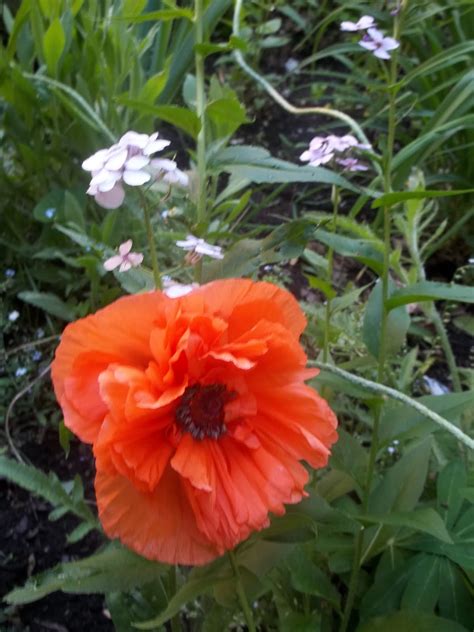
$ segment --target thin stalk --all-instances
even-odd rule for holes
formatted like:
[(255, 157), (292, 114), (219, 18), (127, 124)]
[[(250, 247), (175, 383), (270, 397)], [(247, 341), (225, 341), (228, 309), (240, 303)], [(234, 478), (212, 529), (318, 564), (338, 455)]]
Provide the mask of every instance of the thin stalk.
[(256, 628), (252, 612), (245, 593), (238, 565), (234, 551), (229, 551), (229, 558), (235, 576), (237, 592), (247, 625), (249, 632), (256, 632)]
[[(197, 211), (197, 223), (202, 225), (206, 220), (206, 135), (205, 114), (206, 102), (205, 87), (204, 56), (196, 50), (195, 55), (196, 89), (196, 109), (197, 115), (200, 121), (200, 129), (197, 138), (197, 147), (196, 152), (198, 180)], [(203, 14), (203, 0), (195, 0), (195, 11), (194, 15), (195, 29), (195, 44), (198, 45), (204, 43)]]
[(143, 199), (143, 209), (146, 231), (152, 265), (153, 273), (154, 280), (156, 289), (162, 289), (162, 285), (161, 278), (158, 261), (156, 247), (154, 237), (149, 209), (145, 199)]
[[(323, 361), (327, 362), (329, 358), (329, 333), (331, 314), (331, 306), (332, 300), (330, 294), (326, 298), (325, 323), (323, 354)], [(335, 184), (332, 188), (332, 193), (333, 213), (331, 229), (332, 233), (336, 231), (337, 223), (337, 218), (339, 206), (339, 189)], [(327, 255), (328, 265), (328, 269), (327, 276), (329, 284), (332, 286), (333, 269), (334, 251), (332, 247), (329, 247)]]
[[(169, 579), (171, 598), (176, 594), (177, 586), (177, 566), (171, 566), (169, 574)], [(172, 617), (171, 622), (171, 628), (172, 632), (180, 632), (181, 628), (181, 624), (180, 619), (179, 612)]]
[[(434, 326), (438, 336), (447, 362), (451, 377), (454, 391), (458, 392), (462, 392), (462, 387), (458, 369), (453, 351), (442, 319), (434, 303), (430, 303), (426, 306), (422, 306), (425, 315), (430, 319)], [(416, 216), (408, 219), (407, 244), (413, 262), (417, 271), (418, 280), (422, 281), (426, 281), (426, 274), (418, 243), (418, 221)]]
[[(388, 311), (386, 306), (388, 298), (390, 267), (391, 233), (391, 224), (390, 207), (386, 206), (383, 211), (384, 223), (384, 257), (382, 279), (382, 293), (380, 341), (378, 363), (377, 380), (380, 385), (384, 382), (387, 343), (386, 339)], [(386, 151), (383, 169), (384, 193), (388, 193), (392, 190), (391, 175), (396, 123), (396, 89), (398, 53), (396, 49), (392, 55), (388, 80), (389, 99), (388, 106), (388, 127)], [(340, 632), (346, 632), (350, 619), (358, 587), (364, 530), (363, 529), (356, 535), (354, 560), (349, 584), (348, 593), (341, 624)], [(379, 444), (379, 429), (382, 410), (382, 404), (378, 404), (375, 412), (372, 433), (372, 438), (367, 471), (367, 475), (363, 491), (362, 505), (363, 511), (367, 511), (372, 484)], [(393, 37), (399, 42), (401, 29), (401, 18), (408, 2), (406, 0), (402, 4), (400, 12), (395, 18), (394, 22)]]

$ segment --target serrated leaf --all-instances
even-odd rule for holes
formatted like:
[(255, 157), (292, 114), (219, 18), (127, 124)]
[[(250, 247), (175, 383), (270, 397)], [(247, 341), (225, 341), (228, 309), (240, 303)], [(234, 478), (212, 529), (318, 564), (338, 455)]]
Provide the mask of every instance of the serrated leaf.
[(168, 567), (158, 563), (150, 561), (116, 544), (112, 544), (102, 551), (80, 561), (61, 564), (52, 569), (33, 577), (27, 581), (24, 587), (15, 589), (6, 595), (5, 599), (8, 603), (16, 605), (30, 603), (58, 590), (70, 593), (105, 593), (110, 591), (125, 590), (151, 581), (168, 569)]
[(45, 499), (57, 508), (58, 512), (70, 511), (96, 527), (97, 522), (91, 511), (82, 498), (78, 499), (73, 499), (65, 490), (63, 484), (52, 471), (48, 476), (40, 470), (32, 466), (17, 462), (4, 456), (0, 456), (0, 475), (32, 493)]

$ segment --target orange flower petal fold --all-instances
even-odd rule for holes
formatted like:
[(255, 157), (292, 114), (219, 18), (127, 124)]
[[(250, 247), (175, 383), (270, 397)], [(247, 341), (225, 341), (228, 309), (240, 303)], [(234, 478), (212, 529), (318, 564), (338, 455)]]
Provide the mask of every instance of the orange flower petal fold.
[(307, 322), (292, 294), (269, 283), (234, 279), (211, 282), (181, 297), (171, 298), (160, 292), (125, 297), (66, 328), (51, 368), (55, 393), (62, 408), (66, 426), (82, 440), (93, 445), (97, 471), (95, 485), (100, 520), (106, 533), (149, 559), (191, 565), (205, 564), (235, 546), (252, 532), (269, 526), (269, 514), (283, 515), (286, 504), (297, 503), (304, 497), (308, 473), (302, 462), (319, 468), (327, 464), (331, 446), (337, 439), (335, 415), (324, 400), (304, 382), (317, 373), (306, 368), (307, 358), (298, 340)]

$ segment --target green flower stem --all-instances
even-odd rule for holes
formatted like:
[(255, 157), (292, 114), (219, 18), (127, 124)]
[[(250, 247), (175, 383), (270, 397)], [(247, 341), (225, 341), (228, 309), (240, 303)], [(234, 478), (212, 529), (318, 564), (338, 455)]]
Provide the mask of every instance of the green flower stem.
[[(330, 295), (326, 297), (325, 322), (323, 354), (323, 361), (327, 362), (329, 358), (329, 333), (331, 313), (331, 304), (332, 300)], [(332, 188), (332, 194), (333, 214), (331, 230), (335, 233), (337, 226), (337, 218), (339, 206), (340, 195), (338, 187), (334, 185)], [(333, 248), (329, 247), (327, 255), (328, 265), (328, 271), (327, 275), (329, 284), (332, 286), (334, 252)]]
[[(382, 312), (377, 377), (378, 387), (387, 389), (382, 385), (385, 375), (387, 322), (388, 314), (387, 305), (390, 268), (391, 234), (391, 224), (390, 207), (386, 206), (383, 210), (384, 226), (384, 257), (382, 279)], [(391, 175), (396, 123), (396, 98), (397, 90), (396, 86), (398, 59), (398, 49), (392, 53), (388, 78), (388, 126), (387, 143), (383, 168), (384, 193), (389, 193), (392, 189)], [(350, 619), (358, 587), (364, 530), (362, 529), (356, 534), (354, 558), (348, 590), (348, 594), (341, 623), (340, 632), (346, 632)], [(367, 475), (363, 491), (362, 503), (363, 511), (367, 511), (379, 445), (379, 429), (382, 410), (382, 404), (379, 404), (375, 412), (367, 471)], [(404, 0), (399, 13), (394, 20), (393, 38), (399, 41), (404, 10), (408, 4), (408, 0)], [(393, 389), (389, 390), (397, 394)]]
[[(272, 99), (288, 112), (292, 114), (320, 114), (340, 120), (350, 127), (363, 143), (370, 144), (365, 134), (362, 129), (354, 119), (348, 115), (338, 110), (327, 107), (296, 107), (286, 100), (269, 82), (246, 63), (241, 51), (237, 49), (233, 53), (235, 59), (239, 66), (250, 76), (262, 86)], [(233, 19), (233, 36), (240, 38), (240, 22), (243, 0), (235, 0)], [(377, 171), (380, 171), (379, 165), (374, 165)]]
[[(170, 599), (176, 594), (177, 588), (177, 566), (171, 566), (169, 573), (169, 577), (170, 591), (171, 595)], [(171, 620), (171, 628), (172, 632), (180, 632), (181, 627), (180, 617), (179, 612), (173, 616)]]
[(237, 560), (234, 551), (230, 551), (228, 552), (231, 565), (235, 576), (237, 592), (247, 625), (249, 632), (256, 632), (256, 628), (252, 612), (244, 590)]
[(162, 289), (161, 277), (159, 267), (156, 248), (148, 205), (146, 201), (143, 196), (143, 209), (146, 231), (152, 265), (153, 273), (154, 280), (156, 289)]
[[(198, 184), (197, 201), (197, 223), (200, 224), (206, 221), (206, 136), (205, 114), (206, 104), (205, 85), (204, 62), (204, 56), (196, 50), (195, 55), (196, 89), (196, 109), (197, 115), (200, 121), (200, 129), (197, 138), (197, 149), (196, 153), (197, 161)], [(194, 14), (195, 32), (195, 44), (198, 45), (204, 43), (203, 20), (203, 0), (195, 0), (195, 10)]]
[[(430, 303), (421, 306), (426, 316), (430, 319), (434, 326), (441, 343), (451, 376), (454, 391), (458, 392), (462, 392), (462, 387), (458, 369), (454, 355), (444, 324), (434, 303)], [(407, 245), (413, 262), (417, 271), (417, 276), (419, 281), (426, 281), (426, 274), (421, 254), (419, 249), (418, 228), (418, 220), (416, 215), (408, 218), (407, 235)]]
[(457, 438), (462, 443), (472, 450), (474, 450), (474, 439), (470, 437), (461, 430), (455, 425), (414, 399), (395, 389), (352, 374), (344, 370), (329, 364), (318, 361), (310, 361), (308, 366), (313, 366), (334, 374), (347, 381), (368, 391), (386, 398), (393, 399), (412, 408), (422, 415), (436, 424)]

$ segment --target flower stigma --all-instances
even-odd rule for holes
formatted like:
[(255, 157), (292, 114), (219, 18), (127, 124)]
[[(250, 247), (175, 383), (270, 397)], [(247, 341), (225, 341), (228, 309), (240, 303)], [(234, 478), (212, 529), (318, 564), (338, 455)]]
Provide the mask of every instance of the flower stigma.
[(183, 431), (191, 433), (194, 439), (201, 440), (205, 438), (217, 439), (227, 431), (224, 421), (225, 417), (225, 404), (236, 397), (236, 393), (228, 391), (225, 385), (221, 384), (204, 385), (197, 384), (187, 387), (175, 412), (176, 421)]

